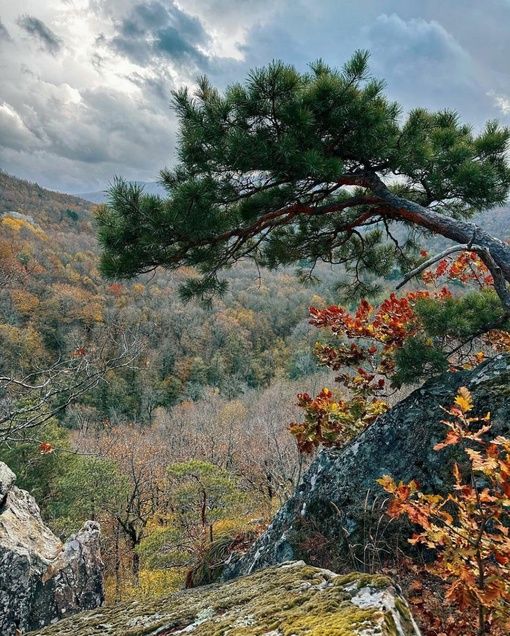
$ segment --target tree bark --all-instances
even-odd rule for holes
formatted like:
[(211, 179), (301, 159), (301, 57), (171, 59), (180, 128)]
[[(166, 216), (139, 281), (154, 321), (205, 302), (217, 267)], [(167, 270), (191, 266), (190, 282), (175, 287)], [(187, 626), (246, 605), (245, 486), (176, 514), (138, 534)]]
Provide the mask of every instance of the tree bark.
[[(507, 282), (510, 282), (510, 245), (493, 236), (474, 223), (449, 217), (422, 206), (412, 201), (393, 194), (374, 172), (365, 177), (366, 183), (373, 193), (380, 197), (382, 205), (387, 207), (387, 215), (397, 219), (401, 218), (451, 240), (457, 243), (462, 243), (466, 244), (475, 243), (486, 250), (486, 254), (480, 254), (481, 258), (490, 271), (494, 279), (494, 286), (503, 306), (505, 314), (510, 314), (510, 294), (507, 287)], [(384, 215), (385, 211), (380, 211)]]

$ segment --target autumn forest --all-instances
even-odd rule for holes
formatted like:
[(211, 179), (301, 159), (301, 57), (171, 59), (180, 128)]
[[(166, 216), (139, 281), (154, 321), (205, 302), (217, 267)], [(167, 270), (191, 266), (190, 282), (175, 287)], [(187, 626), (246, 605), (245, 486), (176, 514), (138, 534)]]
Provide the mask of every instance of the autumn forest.
[[(208, 307), (196, 302), (182, 304), (174, 290), (185, 272), (169, 274), (162, 271), (124, 283), (106, 283), (97, 271), (98, 250), (93, 227), (93, 204), (0, 173), (0, 189), (1, 401), (1, 458), (18, 474), (18, 485), (33, 493), (55, 532), (66, 537), (89, 518), (102, 522), (107, 589), (111, 599), (137, 594), (156, 594), (169, 586), (180, 587), (184, 576), (212, 536), (240, 542), (253, 538), (295, 486), (308, 459), (299, 456), (295, 441), (286, 429), (296, 415), (296, 394), (301, 390), (318, 391), (325, 378), (312, 353), (315, 332), (308, 324), (308, 306), (324, 307), (332, 302), (331, 271), (324, 269), (324, 283), (311, 287), (298, 285), (292, 271), (260, 272), (242, 263), (229, 273), (231, 291)], [(41, 377), (57, 392), (45, 401), (45, 389), (26, 388), (41, 384)]]
[[(490, 274), (474, 252), (465, 251), (434, 263), (396, 297), (394, 290), (405, 274), (397, 268), (371, 279), (371, 302), (348, 297), (339, 307), (340, 285), (348, 270), (321, 263), (307, 280), (299, 280), (293, 268), (263, 269), (241, 260), (225, 272), (229, 290), (206, 301), (180, 299), (179, 286), (199, 276), (191, 266), (157, 270), (124, 280), (106, 280), (99, 272), (99, 249), (96, 237), (98, 208), (84, 199), (49, 191), (0, 171), (0, 457), (18, 476), (17, 484), (34, 495), (48, 524), (62, 539), (77, 531), (87, 518), (101, 522), (107, 602), (158, 597), (171, 591), (217, 580), (226, 557), (234, 550), (244, 550), (262, 533), (279, 507), (290, 497), (320, 447), (341, 446), (432, 374), (472, 367), (489, 355), (510, 350), (507, 331), (487, 327), (488, 313), (499, 316)], [(430, 541), (426, 521), (432, 510), (410, 502), (419, 485), (399, 485), (386, 476), (380, 483), (396, 499), (388, 510), (395, 518), (405, 513), (423, 524), (422, 542)], [(506, 236), (509, 213), (504, 206), (478, 216), (477, 222), (495, 236)], [(415, 250), (418, 265), (445, 248), (441, 239), (423, 236), (423, 248)], [(461, 393), (449, 414), (466, 425), (471, 404), (469, 393)], [(458, 300), (457, 289), (476, 289), (478, 293)], [(506, 516), (506, 491), (494, 519)], [(341, 384), (340, 394), (324, 387)], [(471, 438), (461, 427), (457, 438)], [(500, 465), (508, 466), (507, 456), (502, 452)], [(489, 468), (485, 477), (499, 483)]]

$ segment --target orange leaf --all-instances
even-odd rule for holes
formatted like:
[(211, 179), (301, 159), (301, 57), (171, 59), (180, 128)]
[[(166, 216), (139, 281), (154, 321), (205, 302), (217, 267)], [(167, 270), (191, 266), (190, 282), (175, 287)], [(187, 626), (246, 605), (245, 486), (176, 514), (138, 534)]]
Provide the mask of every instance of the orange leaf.
[(450, 445), (454, 445), (459, 442), (461, 438), (459, 434), (451, 430), (447, 434), (444, 443), (439, 443), (434, 446), (434, 450), (440, 450)]
[(494, 552), (494, 557), (497, 561), (499, 563), (502, 565), (506, 565), (510, 560), (510, 558), (498, 552)]

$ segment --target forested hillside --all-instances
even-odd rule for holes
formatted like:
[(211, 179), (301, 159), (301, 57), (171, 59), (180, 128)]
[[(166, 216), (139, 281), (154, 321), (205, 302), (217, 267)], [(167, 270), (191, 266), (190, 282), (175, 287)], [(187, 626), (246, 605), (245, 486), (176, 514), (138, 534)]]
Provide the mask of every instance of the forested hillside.
[[(117, 597), (147, 568), (154, 570), (148, 580), (170, 576), (155, 553), (163, 540), (169, 553), (163, 564), (185, 566), (194, 561), (204, 530), (198, 508), (186, 512), (176, 536), (168, 538), (167, 523), (173, 515), (168, 496), (173, 487), (176, 497), (190, 497), (196, 486), (188, 474), (202, 475), (215, 501), (206, 528), (217, 522), (246, 530), (245, 519), (267, 519), (274, 507), (293, 491), (302, 461), (286, 428), (294, 416), (295, 395), (301, 388), (317, 389), (315, 360), (311, 353), (314, 335), (307, 323), (309, 304), (324, 306), (333, 300), (325, 285), (308, 289), (297, 284), (292, 272), (262, 273), (242, 263), (229, 273), (230, 292), (209, 309), (197, 303), (181, 304), (175, 290), (184, 273), (161, 272), (126, 283), (104, 283), (97, 270), (98, 253), (93, 224), (93, 205), (79, 198), (58, 194), (0, 172), (0, 319), (2, 432), (18, 431), (8, 444), (1, 445), (0, 456), (18, 475), (20, 486), (32, 490), (55, 529), (63, 534), (76, 530), (87, 517), (103, 521), (107, 574), (117, 573)], [(46, 419), (48, 402), (59, 402), (58, 390), (68, 390), (71, 375), (79, 381), (84, 368), (98, 364), (98, 380), (43, 425), (28, 426), (29, 416)], [(42, 392), (24, 391), (15, 381), (39, 387), (46, 380), (52, 381), (58, 392), (39, 405)], [(54, 372), (55, 366), (68, 361), (70, 366)], [(120, 355), (121, 363), (101, 366)], [(15, 412), (17, 430), (7, 418)], [(166, 468), (176, 464), (173, 474)]]
[[(19, 214), (33, 215), (33, 222), (46, 228), (50, 227), (68, 230), (72, 234), (77, 234), (78, 228), (81, 233), (92, 235), (91, 223), (93, 216), (92, 211), (93, 207), (89, 202), (74, 196), (46, 190), (38, 185), (27, 181), (21, 180), (0, 171), (0, 214), (5, 217), (12, 213)], [(86, 224), (77, 227), (77, 222)]]
[[(108, 192), (105, 190), (101, 191), (96, 191), (77, 194), (80, 198), (96, 204), (103, 203), (107, 200)], [(154, 195), (165, 196), (166, 193), (163, 187), (157, 182), (133, 182), (143, 187), (145, 193)]]
[[(107, 328), (122, 331), (143, 344), (144, 353), (134, 367), (119, 373), (101, 393), (87, 398), (89, 405), (99, 411), (98, 418), (128, 418), (141, 423), (150, 422), (154, 408), (175, 404), (187, 398), (197, 398), (208, 386), (231, 398), (251, 388), (265, 387), (274, 376), (295, 377), (308, 373), (310, 362), (306, 323), (309, 303), (324, 305), (332, 300), (325, 286), (307, 289), (297, 284), (291, 271), (261, 274), (252, 268), (241, 265), (230, 272), (231, 291), (209, 309), (197, 304), (182, 305), (174, 292), (181, 275), (162, 272), (128, 283), (105, 283), (97, 272), (97, 246), (93, 231), (93, 206), (77, 198), (47, 191), (37, 186), (0, 173), (0, 206), (2, 230), (2, 338), (8, 355), (4, 361), (4, 371), (28, 371), (61, 355), (94, 345), (96, 331)], [(143, 404), (142, 394), (152, 393), (150, 404)]]
[[(303, 390), (316, 394), (333, 379), (317, 367), (312, 351), (318, 333), (308, 324), (310, 304), (316, 307), (315, 322), (320, 327), (320, 310), (339, 301), (334, 292), (338, 273), (324, 265), (318, 270), (322, 282), (311, 288), (299, 284), (292, 270), (261, 271), (241, 261), (228, 271), (229, 290), (209, 307), (194, 301), (183, 305), (176, 292), (181, 282), (195, 274), (189, 268), (140, 276), (133, 281), (105, 282), (98, 272), (98, 248), (94, 232), (94, 205), (78, 198), (52, 192), (0, 172), (0, 423), (0, 457), (18, 474), (19, 485), (32, 491), (53, 529), (63, 537), (78, 529), (87, 518), (101, 521), (109, 601), (136, 596), (157, 595), (183, 585), (213, 581), (228, 551), (251, 543), (280, 504), (291, 495), (310, 456), (300, 455), (287, 427), (296, 416), (296, 393), (311, 420), (322, 406), (339, 409), (326, 392), (324, 405), (314, 401), (304, 405)], [(507, 208), (487, 213), (479, 221), (495, 235), (508, 236), (509, 213)], [(382, 282), (387, 291), (394, 291), (394, 280)], [(305, 438), (312, 446), (318, 438), (313, 434)], [(326, 366), (340, 368), (325, 358)]]

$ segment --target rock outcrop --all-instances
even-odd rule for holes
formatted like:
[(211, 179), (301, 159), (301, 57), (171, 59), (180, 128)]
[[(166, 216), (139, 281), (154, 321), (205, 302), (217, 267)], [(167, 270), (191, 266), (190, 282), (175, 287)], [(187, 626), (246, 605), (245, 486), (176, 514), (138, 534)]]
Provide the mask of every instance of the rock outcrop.
[(461, 460), (465, 455), (456, 447), (451, 446), (439, 452), (433, 450), (434, 445), (445, 438), (446, 428), (441, 422), (445, 415), (440, 406), (450, 408), (460, 386), (467, 386), (472, 393), (475, 405), (473, 413), (482, 416), (490, 411), (492, 425), (491, 436), (510, 435), (510, 357), (501, 356), (471, 371), (447, 374), (426, 384), (397, 405), (343, 448), (322, 451), (311, 466), (297, 492), (276, 515), (267, 531), (258, 539), (247, 554), (238, 560), (231, 559), (223, 573), (224, 580), (251, 573), (257, 569), (293, 559), (303, 559), (308, 563), (340, 571), (377, 567), (386, 553), (391, 553), (396, 544), (406, 547), (409, 530), (395, 522), (389, 524), (384, 515), (384, 503), (388, 496), (374, 481), (385, 473), (405, 482), (416, 479), (424, 492), (444, 492), (452, 483), (452, 467), (454, 459)]
[(412, 618), (407, 605), (386, 577), (356, 574), (339, 576), (330, 571), (307, 566), (302, 562), (292, 562), (264, 570), (253, 575), (223, 584), (217, 584), (183, 591), (163, 600), (126, 603), (87, 612), (32, 633), (32, 636), (92, 636), (96, 634), (108, 636), (160, 636), (183, 634), (198, 636), (211, 636), (218, 633), (227, 636), (347, 636), (419, 636), (419, 631)]
[(38, 506), (31, 495), (15, 486), (15, 475), (4, 463), (0, 462), (0, 635), (11, 636), (35, 629), (80, 611), (98, 607), (104, 598), (99, 540), (99, 525), (93, 522), (87, 522), (78, 534), (74, 535), (64, 544), (43, 524)]

